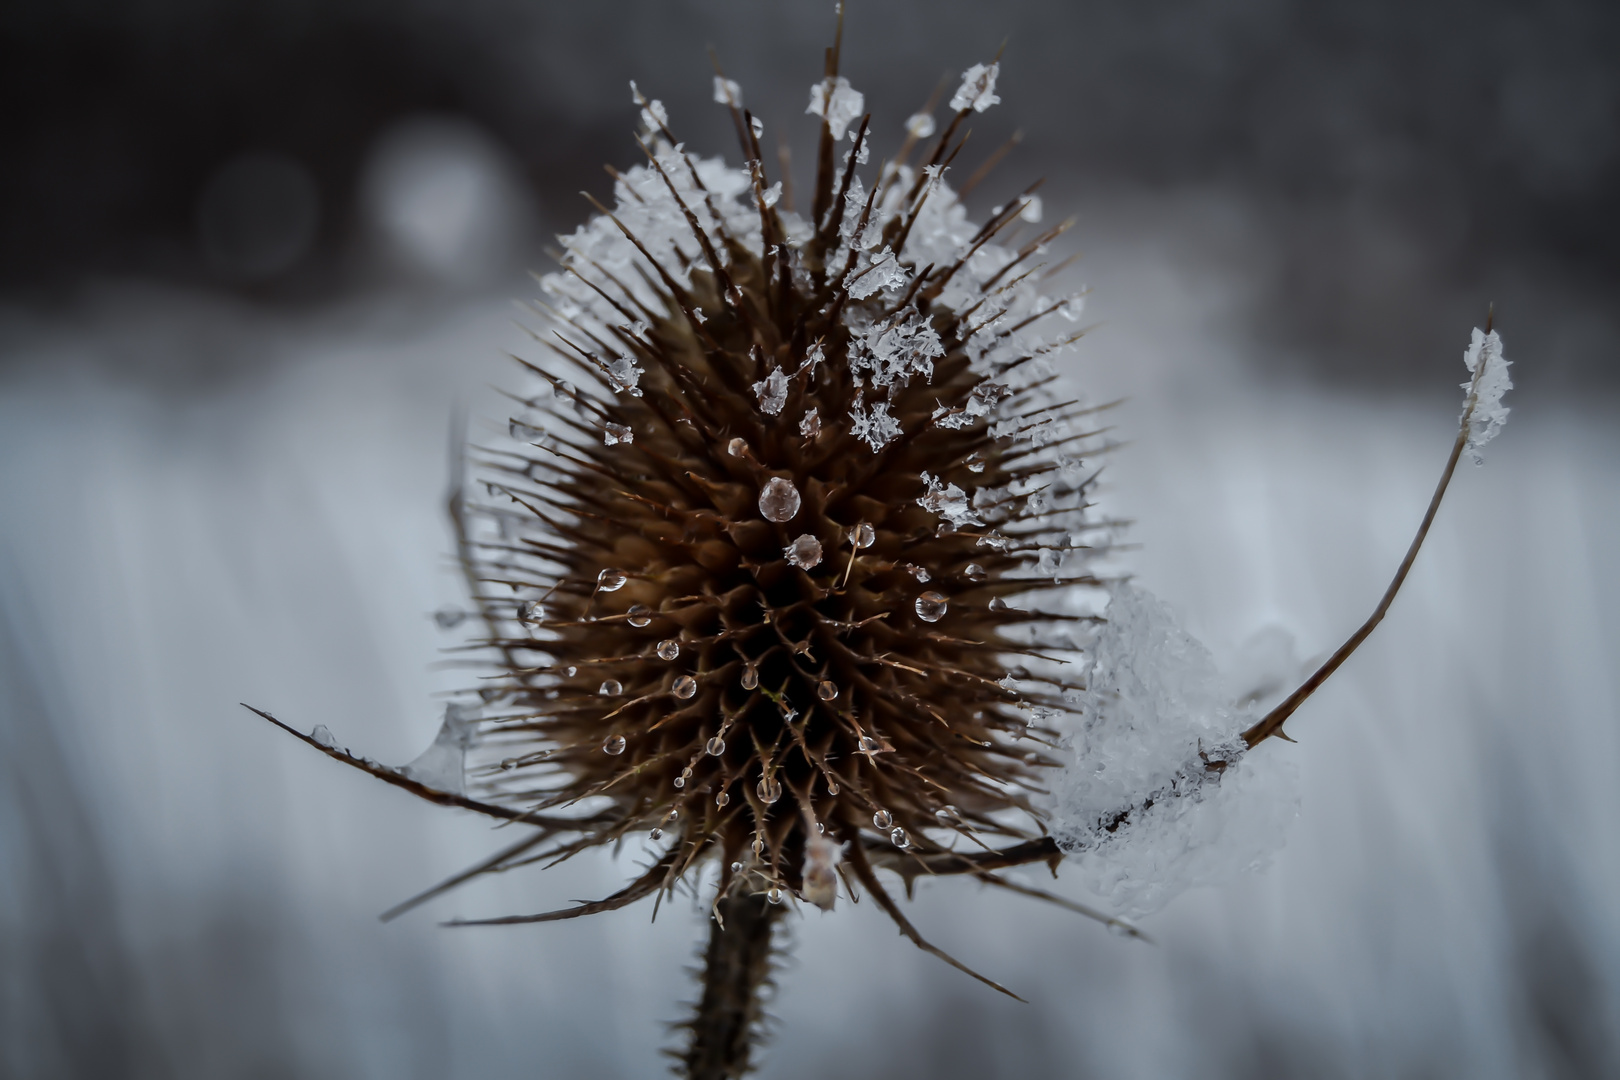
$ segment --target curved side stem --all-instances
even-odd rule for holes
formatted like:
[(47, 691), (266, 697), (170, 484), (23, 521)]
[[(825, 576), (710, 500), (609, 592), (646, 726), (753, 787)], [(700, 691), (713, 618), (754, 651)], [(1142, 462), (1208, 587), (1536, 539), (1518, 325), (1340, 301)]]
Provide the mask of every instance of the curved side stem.
[[(1271, 735), (1289, 739), (1282, 727), (1295, 711), (1354, 653), (1383, 619), (1409, 573), (1436, 515), (1469, 438), (1469, 424), (1478, 401), (1479, 384), (1487, 366), (1482, 360), (1472, 379), (1452, 450), (1420, 526), (1392, 581), (1372, 614), (1325, 663), (1299, 687), (1258, 722), (1242, 733), (1241, 737), (1250, 749)], [(1490, 333), (1494, 315), (1494, 311), (1486, 320), (1485, 332)]]

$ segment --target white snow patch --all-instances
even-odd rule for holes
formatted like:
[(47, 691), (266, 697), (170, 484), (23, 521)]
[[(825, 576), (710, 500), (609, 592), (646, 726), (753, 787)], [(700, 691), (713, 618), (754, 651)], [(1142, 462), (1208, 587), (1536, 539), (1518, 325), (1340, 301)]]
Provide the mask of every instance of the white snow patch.
[(1052, 833), (1087, 887), (1123, 914), (1138, 916), (1154, 911), (1191, 886), (1212, 883), (1265, 864), (1284, 841), (1287, 825), (1297, 813), (1297, 771), (1283, 749), (1269, 745), (1246, 754), (1239, 733), (1252, 718), (1231, 704), (1208, 650), (1179, 626), (1169, 608), (1144, 590), (1125, 584), (1113, 593), (1105, 623), (1092, 647), (1078, 719), (1064, 741), (1069, 760), (1053, 780)]

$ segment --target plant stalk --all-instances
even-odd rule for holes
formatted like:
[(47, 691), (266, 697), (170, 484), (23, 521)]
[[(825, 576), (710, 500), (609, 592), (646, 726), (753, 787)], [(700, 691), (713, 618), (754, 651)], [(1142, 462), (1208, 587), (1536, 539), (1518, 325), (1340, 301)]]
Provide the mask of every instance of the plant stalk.
[(751, 1051), (758, 1038), (758, 1027), (762, 1018), (760, 993), (770, 974), (772, 933), (786, 906), (770, 904), (764, 896), (735, 893), (718, 900), (716, 920), (712, 921), (702, 980), (702, 994), (694, 1016), (687, 1024), (691, 1037), (683, 1058), (687, 1080), (733, 1080), (749, 1072)]

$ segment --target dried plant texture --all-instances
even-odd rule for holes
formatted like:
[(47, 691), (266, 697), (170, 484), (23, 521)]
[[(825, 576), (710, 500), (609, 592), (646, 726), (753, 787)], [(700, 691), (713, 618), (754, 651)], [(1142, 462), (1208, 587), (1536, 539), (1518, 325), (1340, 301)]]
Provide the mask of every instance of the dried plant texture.
[[(918, 123), (893, 162), (867, 171), (869, 121), (848, 115), (860, 98), (831, 68), (810, 102), (823, 116), (819, 176), (809, 217), (794, 213), (764, 168), (756, 123), (720, 78), (748, 158), (741, 170), (686, 153), (659, 103), (641, 97), (646, 163), (615, 175), (614, 201), (563, 242), (562, 271), (542, 278), (551, 361), (524, 364), (538, 385), (510, 426), (518, 443), (482, 454), (485, 497), (466, 517), (499, 670), (484, 691), (483, 740), (503, 758), (480, 779), (481, 798), (548, 814), (588, 805), (595, 815), (562, 852), (649, 836), (656, 861), (611, 904), (668, 891), (705, 862), (719, 864), (719, 895), (795, 896), (831, 908), (840, 878), (857, 880), (891, 908), (873, 867), (916, 873), (973, 872), (1057, 855), (1030, 800), (1055, 732), (1048, 722), (1080, 688), (1064, 678), (1079, 615), (1044, 599), (1090, 583), (1091, 540), (1107, 527), (1087, 517), (1088, 457), (1104, 449), (1092, 409), (1058, 391), (1051, 357), (1078, 338), (1079, 299), (1040, 294), (1045, 250), (1065, 226), (1041, 229), (1032, 191), (974, 225), (944, 178), (973, 112), (993, 96), (995, 67), (974, 67), (963, 104), (915, 168)], [(834, 123), (848, 126), (849, 149), (840, 155)]]

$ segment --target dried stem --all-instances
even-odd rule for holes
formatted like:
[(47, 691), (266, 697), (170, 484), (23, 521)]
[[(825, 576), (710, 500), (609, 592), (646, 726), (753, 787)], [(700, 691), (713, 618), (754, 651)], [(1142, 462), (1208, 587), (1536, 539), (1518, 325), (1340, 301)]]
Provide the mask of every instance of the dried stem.
[(769, 903), (766, 897), (738, 892), (719, 899), (705, 956), (701, 998), (692, 1019), (685, 1025), (690, 1033), (689, 1046), (681, 1057), (688, 1080), (730, 1080), (749, 1073), (751, 1052), (758, 1040), (762, 1012), (760, 994), (770, 975), (771, 945), (774, 928), (786, 906)]

